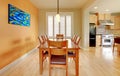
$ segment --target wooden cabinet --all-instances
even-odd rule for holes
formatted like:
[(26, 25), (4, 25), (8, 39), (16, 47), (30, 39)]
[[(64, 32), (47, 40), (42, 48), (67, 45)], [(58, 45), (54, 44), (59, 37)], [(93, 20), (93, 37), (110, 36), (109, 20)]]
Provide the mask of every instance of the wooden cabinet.
[(89, 18), (90, 22), (88, 23), (95, 23), (97, 26), (97, 18), (96, 14), (93, 14), (89, 16), (90, 20)]
[(111, 29), (120, 29), (120, 16), (111, 16), (111, 20), (114, 22), (114, 26), (111, 26)]
[(114, 22), (115, 24), (114, 29), (120, 29), (120, 16), (115, 16), (114, 18)]
[(105, 20), (111, 20), (111, 14), (109, 12), (108, 14), (104, 14), (105, 16)]
[(89, 16), (90, 20), (89, 18), (90, 22), (88, 23), (95, 23), (95, 25), (100, 25), (98, 24), (99, 20), (110, 20), (114, 22), (116, 24), (113, 26), (109, 26), (112, 28), (110, 29), (115, 29), (119, 28), (120, 30), (120, 15), (118, 16), (111, 16), (111, 13), (97, 13), (99, 14), (95, 13), (96, 14), (90, 14)]
[(102, 42), (101, 40), (102, 40), (101, 36), (102, 38), (102, 35), (96, 35), (96, 47), (97, 47), (101, 46)]
[(104, 20), (104, 14), (100, 13), (99, 13), (98, 17), (99, 15), (98, 19), (100, 20)]
[(94, 14), (90, 14), (89, 19), (90, 17), (90, 23), (95, 23), (95, 25), (99, 25), (99, 20), (111, 20), (111, 14), (110, 13), (104, 14), (106, 13), (92, 13)]
[(99, 13), (99, 18), (97, 19), (102, 20), (111, 20), (111, 14), (109, 13)]

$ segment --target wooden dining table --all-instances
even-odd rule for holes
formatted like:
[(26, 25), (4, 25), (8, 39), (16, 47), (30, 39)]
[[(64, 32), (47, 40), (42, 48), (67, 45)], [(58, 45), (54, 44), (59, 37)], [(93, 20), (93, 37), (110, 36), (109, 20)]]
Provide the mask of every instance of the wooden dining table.
[[(75, 67), (76, 72), (76, 76), (79, 76), (79, 51), (80, 47), (73, 42), (72, 43), (71, 39), (67, 39), (68, 41), (68, 51), (70, 51), (71, 53), (71, 51), (75, 52), (75, 63), (76, 69)], [(43, 57), (42, 53), (44, 50), (48, 51), (49, 54), (49, 50), (47, 42), (47, 40), (44, 44), (40, 45), (39, 50), (39, 56), (40, 70), (40, 74), (44, 73), (43, 72), (43, 64), (42, 57)], [(52, 40), (57, 40), (55, 39), (49, 39)], [(64, 40), (64, 39), (63, 38), (63, 40)], [(66, 40), (66, 39), (65, 38), (65, 40)]]

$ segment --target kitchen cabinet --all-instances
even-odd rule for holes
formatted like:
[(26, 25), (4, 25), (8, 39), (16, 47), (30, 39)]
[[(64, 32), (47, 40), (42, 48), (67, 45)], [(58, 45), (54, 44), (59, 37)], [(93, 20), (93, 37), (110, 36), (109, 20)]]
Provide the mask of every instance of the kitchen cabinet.
[(120, 16), (114, 16), (114, 25), (115, 23), (114, 28), (115, 29), (120, 29)]
[(111, 20), (111, 14), (109, 12), (108, 14), (104, 14), (105, 18), (103, 19), (107, 20)]
[(114, 15), (116, 16), (112, 15), (111, 18), (111, 19), (114, 23), (114, 26), (111, 26), (111, 29), (120, 29), (120, 15)]
[(90, 22), (88, 23), (95, 23), (95, 25), (99, 25), (99, 20), (111, 20), (111, 14), (109, 13), (105, 14), (107, 13), (93, 13), (89, 15), (90, 20), (89, 18)]
[(102, 38), (102, 35), (101, 34), (97, 34), (96, 37), (96, 47), (100, 47), (102, 43), (102, 40), (101, 42)]
[(111, 14), (109, 13), (99, 13), (98, 17), (99, 15), (99, 18), (97, 19), (102, 20), (111, 20)]
[(96, 26), (97, 24), (97, 18), (96, 14), (90, 14), (89, 16), (90, 20), (89, 18), (90, 22), (88, 23), (95, 23)]
[(104, 14), (100, 13), (99, 13), (98, 17), (99, 15), (98, 19), (100, 20), (104, 20)]

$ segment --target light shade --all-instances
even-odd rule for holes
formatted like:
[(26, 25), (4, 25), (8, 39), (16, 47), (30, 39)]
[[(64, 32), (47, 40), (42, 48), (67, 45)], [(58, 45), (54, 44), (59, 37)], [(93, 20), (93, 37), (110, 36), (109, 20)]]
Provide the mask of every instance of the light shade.
[(57, 21), (60, 22), (60, 14), (58, 13), (57, 12), (56, 17)]

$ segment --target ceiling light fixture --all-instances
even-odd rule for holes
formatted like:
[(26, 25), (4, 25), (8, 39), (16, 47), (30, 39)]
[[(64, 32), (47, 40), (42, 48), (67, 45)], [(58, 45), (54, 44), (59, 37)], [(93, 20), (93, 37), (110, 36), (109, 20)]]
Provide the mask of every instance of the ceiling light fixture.
[(104, 10), (107, 12), (109, 12), (109, 9)]
[(97, 9), (99, 7), (95, 6), (94, 9)]
[(58, 22), (60, 22), (60, 18), (59, 9), (59, 0), (57, 0), (57, 11), (56, 18)]

